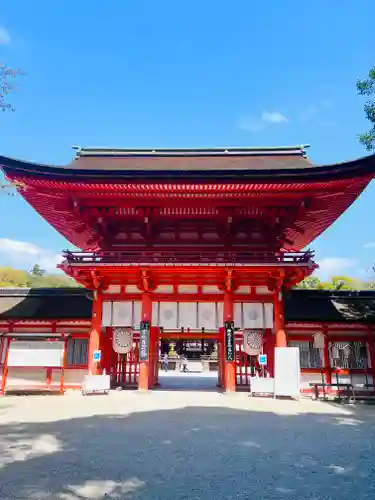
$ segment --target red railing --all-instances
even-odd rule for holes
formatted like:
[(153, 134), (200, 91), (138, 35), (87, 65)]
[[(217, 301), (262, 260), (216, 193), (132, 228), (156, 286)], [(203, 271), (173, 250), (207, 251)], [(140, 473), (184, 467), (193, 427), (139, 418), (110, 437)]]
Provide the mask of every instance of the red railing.
[(68, 251), (63, 252), (64, 259), (66, 264), (75, 264), (79, 265), (92, 264), (161, 264), (169, 265), (188, 264), (199, 264), (203, 265), (214, 264), (220, 265), (241, 264), (257, 264), (314, 265), (313, 259), (314, 255), (312, 251), (290, 253), (292, 252), (280, 252), (276, 253), (266, 252), (224, 251), (201, 251), (197, 250), (183, 251), (127, 250), (125, 251), (72, 252)]

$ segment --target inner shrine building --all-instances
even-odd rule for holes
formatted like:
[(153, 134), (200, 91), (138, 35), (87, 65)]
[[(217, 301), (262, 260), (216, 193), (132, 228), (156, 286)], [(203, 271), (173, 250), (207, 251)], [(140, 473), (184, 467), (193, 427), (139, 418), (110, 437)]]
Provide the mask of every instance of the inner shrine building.
[[(363, 372), (375, 370), (373, 328), (368, 321), (355, 318), (343, 328), (337, 320), (331, 328), (324, 319), (307, 320), (285, 325), (285, 298), (296, 285), (316, 269), (313, 252), (308, 249), (312, 241), (326, 230), (358, 197), (375, 175), (375, 155), (339, 164), (312, 165), (303, 146), (270, 148), (157, 149), (153, 150), (89, 148), (77, 148), (72, 164), (61, 166), (44, 165), (0, 157), (0, 167), (22, 197), (54, 228), (69, 241), (74, 249), (65, 251), (60, 268), (86, 289), (75, 292), (81, 298), (71, 302), (71, 318), (54, 318), (54, 331), (46, 331), (45, 317), (21, 318), (15, 310), (10, 319), (0, 319), (0, 331), (3, 354), (12, 340), (40, 332), (49, 337), (58, 336), (66, 338), (68, 348), (73, 349), (73, 340), (86, 339), (87, 353), (79, 368), (82, 374), (110, 374), (113, 385), (136, 386), (145, 391), (158, 384), (159, 356), (171, 352), (171, 346), (200, 344), (202, 355), (216, 359), (219, 385), (229, 392), (246, 383), (251, 373), (251, 358), (258, 353), (268, 354), (266, 370), (272, 377), (275, 347), (285, 347), (304, 341), (311, 344), (314, 333), (322, 332), (324, 343), (315, 374), (322, 372), (329, 383), (332, 371), (329, 347), (331, 342), (363, 342), (366, 346), (367, 368), (357, 368)], [(75, 308), (82, 298), (90, 303), (91, 316), (77, 321)], [(35, 297), (42, 292), (30, 291), (28, 301)]]

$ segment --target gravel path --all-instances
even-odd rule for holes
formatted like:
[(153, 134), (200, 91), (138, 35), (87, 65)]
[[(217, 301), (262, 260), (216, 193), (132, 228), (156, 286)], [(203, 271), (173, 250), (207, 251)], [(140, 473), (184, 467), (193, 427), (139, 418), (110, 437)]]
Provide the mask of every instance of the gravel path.
[(299, 499), (320, 499), (361, 500), (375, 498), (374, 449), (375, 409), (368, 407), (351, 408), (306, 400), (298, 402), (253, 399), (244, 394), (227, 396), (211, 392), (159, 392), (140, 394), (133, 392), (115, 392), (107, 396), (83, 397), (76, 393), (59, 396), (4, 397), (0, 399), (0, 499), (70, 500), (125, 499), (170, 500), (197, 499)]

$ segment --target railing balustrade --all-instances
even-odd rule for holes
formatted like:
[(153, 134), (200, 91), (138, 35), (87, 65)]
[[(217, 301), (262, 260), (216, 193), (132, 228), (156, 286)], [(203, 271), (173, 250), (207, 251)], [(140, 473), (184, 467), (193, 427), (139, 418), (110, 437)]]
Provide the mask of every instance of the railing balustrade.
[(301, 252), (279, 252), (275, 253), (269, 252), (229, 251), (215, 251), (209, 250), (205, 251), (193, 250), (189, 251), (131, 250), (124, 250), (108, 251), (104, 250), (95, 252), (76, 252), (66, 251), (62, 253), (66, 264), (144, 264), (180, 264), (178, 263), (201, 264), (272, 264), (313, 265), (313, 252), (309, 251)]

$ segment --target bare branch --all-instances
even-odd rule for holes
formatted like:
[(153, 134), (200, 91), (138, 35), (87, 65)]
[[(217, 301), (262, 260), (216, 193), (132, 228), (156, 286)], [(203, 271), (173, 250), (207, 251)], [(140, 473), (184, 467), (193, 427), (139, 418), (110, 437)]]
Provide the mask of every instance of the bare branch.
[(0, 63), (0, 111), (15, 110), (7, 100), (8, 95), (17, 88), (16, 81), (17, 77), (22, 76), (23, 72), (20, 70), (11, 68), (4, 63)]

